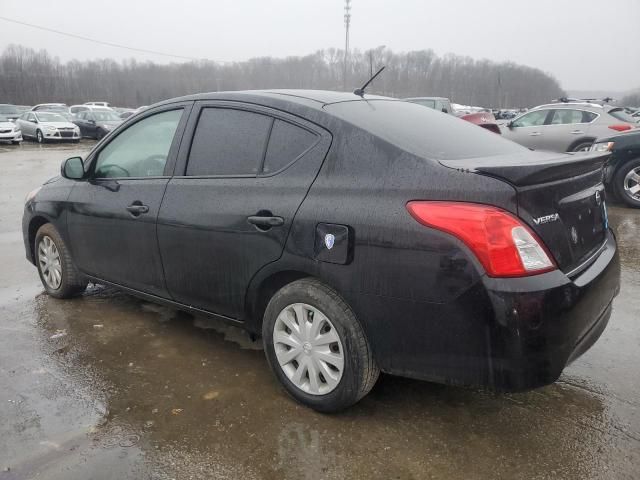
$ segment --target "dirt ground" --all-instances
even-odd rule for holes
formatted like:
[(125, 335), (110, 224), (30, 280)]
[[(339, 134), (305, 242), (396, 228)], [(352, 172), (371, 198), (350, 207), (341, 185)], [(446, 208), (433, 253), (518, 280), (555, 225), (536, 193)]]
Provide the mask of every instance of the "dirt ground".
[(621, 295), (616, 299), (610, 324), (596, 346), (568, 368), (556, 384), (527, 393), (502, 395), (383, 376), (369, 396), (350, 410), (338, 415), (322, 415), (300, 406), (286, 396), (270, 373), (259, 344), (252, 343), (241, 330), (145, 302), (110, 289), (93, 287), (82, 297), (64, 302), (44, 296), (35, 268), (25, 260), (20, 222), (25, 194), (57, 173), (62, 159), (89, 151), (92, 142), (84, 141), (78, 145), (0, 145), (0, 479), (315, 479), (640, 479), (640, 212), (612, 205), (609, 214), (618, 236), (623, 267)]

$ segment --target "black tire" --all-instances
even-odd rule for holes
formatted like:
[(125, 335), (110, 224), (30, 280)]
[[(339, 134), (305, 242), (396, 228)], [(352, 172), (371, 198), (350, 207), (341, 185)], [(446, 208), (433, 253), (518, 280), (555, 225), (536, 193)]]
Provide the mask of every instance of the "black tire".
[(96, 134), (96, 140), (100, 140), (105, 136), (105, 132), (98, 130)]
[[(338, 412), (356, 403), (368, 393), (375, 384), (379, 375), (379, 369), (374, 360), (371, 349), (361, 326), (353, 312), (343, 299), (332, 289), (315, 279), (301, 279), (285, 286), (272, 297), (265, 311), (262, 329), (265, 354), (270, 368), (288, 393), (299, 402), (321, 412)], [(281, 367), (276, 354), (273, 337), (277, 318), (284, 308), (297, 303), (303, 303), (311, 306), (322, 312), (335, 328), (342, 345), (344, 360), (342, 375), (336, 387), (324, 395), (307, 393), (293, 383)]]
[(41, 131), (41, 130), (38, 129), (36, 133), (36, 139), (37, 143), (41, 144), (45, 143), (45, 138)]
[(572, 147), (571, 151), (574, 152), (586, 151), (592, 146), (594, 142), (589, 140), (588, 141), (584, 141), (577, 144), (573, 146)]
[(19, 141), (12, 141), (11, 143), (14, 145), (20, 145), (21, 142)]
[(79, 139), (75, 139), (71, 141), (73, 142), (71, 143), (77, 144), (81, 141)]
[[(49, 295), (59, 299), (69, 298), (82, 292), (86, 289), (88, 282), (78, 271), (63, 240), (58, 232), (52, 224), (47, 223), (40, 227), (36, 234), (34, 246), (34, 256), (42, 284)], [(45, 278), (43, 267), (41, 260), (41, 242), (45, 241), (45, 237), (51, 240), (57, 250), (59, 257), (59, 263), (61, 271), (61, 278), (59, 286), (56, 288), (50, 285)]]
[(633, 171), (640, 172), (640, 158), (624, 163), (616, 172), (613, 179), (613, 184), (614, 190), (619, 199), (631, 207), (640, 208), (640, 191), (635, 197), (625, 189), (625, 183), (627, 175)]

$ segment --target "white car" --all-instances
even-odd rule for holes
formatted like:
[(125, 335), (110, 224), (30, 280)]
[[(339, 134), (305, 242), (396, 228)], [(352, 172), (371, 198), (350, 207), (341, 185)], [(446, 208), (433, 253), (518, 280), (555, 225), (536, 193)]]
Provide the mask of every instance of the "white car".
[(107, 111), (113, 111), (113, 109), (109, 107), (84, 104), (83, 104), (81, 105), (72, 105), (69, 109), (70, 113), (75, 116), (76, 115), (83, 111), (87, 111), (91, 110), (94, 111), (98, 110)]
[(23, 141), (22, 133), (20, 129), (17, 125), (12, 122), (0, 122), (0, 142), (10, 142), (13, 144), (18, 144)]
[(68, 121), (60, 115), (52, 112), (34, 111), (25, 112), (16, 120), (16, 124), (22, 132), (23, 137), (33, 138), (39, 143), (44, 143), (48, 141), (61, 141), (68, 140), (76, 143), (80, 140), (81, 136), (79, 127)]
[(102, 101), (92, 101), (90, 102), (85, 102), (84, 105), (92, 106), (109, 107), (110, 107), (110, 104), (108, 102)]

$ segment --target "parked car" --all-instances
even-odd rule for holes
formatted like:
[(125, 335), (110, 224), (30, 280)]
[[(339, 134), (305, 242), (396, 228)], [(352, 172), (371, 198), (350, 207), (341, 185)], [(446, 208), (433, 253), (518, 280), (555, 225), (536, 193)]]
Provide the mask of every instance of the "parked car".
[(0, 104), (0, 122), (12, 122), (16, 120), (20, 115), (19, 111), (14, 105), (8, 104)]
[(611, 152), (611, 156), (605, 168), (604, 182), (608, 188), (629, 206), (640, 208), (640, 130), (635, 129), (624, 133), (601, 138), (596, 141), (589, 151), (596, 152)]
[(615, 132), (622, 132), (636, 127), (635, 123), (623, 108), (584, 102), (569, 102), (565, 103), (555, 103), (538, 106), (502, 126), (501, 130), (504, 137), (531, 149), (561, 152), (572, 152), (588, 150), (597, 138), (603, 137)]
[(15, 145), (20, 144), (23, 139), (21, 132), (19, 128), (14, 122), (8, 121), (0, 120), (0, 142), (10, 142)]
[(319, 411), (335, 411), (359, 401), (373, 386), (381, 372), (459, 385), (478, 385), (500, 390), (528, 390), (555, 381), (565, 366), (589, 348), (605, 329), (619, 285), (620, 269), (615, 236), (609, 228), (601, 177), (608, 151), (573, 155), (534, 152), (460, 119), (407, 102), (375, 96), (319, 91), (288, 90), (199, 94), (166, 101), (147, 108), (103, 140), (85, 158), (71, 157), (61, 165), (61, 175), (27, 195), (22, 224), (27, 259), (36, 265), (47, 294), (63, 299), (82, 292), (89, 281), (111, 285), (144, 298), (227, 321), (262, 337), (267, 359), (277, 379), (294, 398)]
[(479, 126), (488, 130), (494, 133), (501, 134), (500, 129), (493, 114), (485, 112), (478, 113), (473, 113), (464, 115), (459, 117), (464, 120)]
[(77, 114), (74, 122), (80, 129), (82, 136), (98, 139), (102, 138), (124, 121), (112, 110), (103, 108), (84, 111)]
[(454, 112), (449, 99), (442, 97), (413, 97), (403, 99), (408, 102), (415, 103), (424, 106), (446, 113), (453, 114)]
[(67, 105), (59, 103), (49, 103), (45, 104), (40, 104), (32, 107), (31, 111), (53, 112), (58, 114), (65, 118), (66, 121), (72, 121), (72, 116)]
[(68, 140), (77, 143), (80, 139), (80, 131), (78, 127), (72, 123), (68, 121), (60, 114), (48, 111), (31, 111), (23, 113), (16, 121), (16, 124), (21, 131), (24, 138), (30, 138), (34, 139), (39, 143), (44, 143), (50, 141), (61, 141)]
[(96, 106), (106, 107), (110, 107), (110, 105), (108, 102), (102, 101), (91, 101), (89, 102), (85, 102), (85, 105)]

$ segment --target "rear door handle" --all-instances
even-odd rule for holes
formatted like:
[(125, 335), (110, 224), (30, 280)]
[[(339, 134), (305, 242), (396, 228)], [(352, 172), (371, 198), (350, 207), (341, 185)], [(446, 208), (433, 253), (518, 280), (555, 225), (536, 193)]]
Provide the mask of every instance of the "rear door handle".
[(140, 202), (134, 202), (134, 203), (126, 207), (126, 209), (130, 214), (134, 216), (138, 216), (142, 214), (145, 214), (149, 212), (149, 207), (145, 205), (144, 205)]
[(282, 226), (284, 223), (284, 218), (277, 216), (247, 216), (247, 221), (261, 229), (268, 229), (272, 227)]
[(530, 136), (539, 136), (542, 134), (539, 132), (533, 132), (528, 135)]
[(575, 130), (570, 132), (572, 134), (583, 134), (584, 132), (580, 130)]

